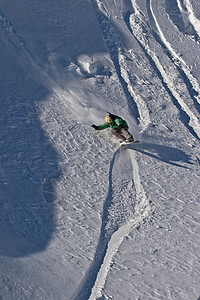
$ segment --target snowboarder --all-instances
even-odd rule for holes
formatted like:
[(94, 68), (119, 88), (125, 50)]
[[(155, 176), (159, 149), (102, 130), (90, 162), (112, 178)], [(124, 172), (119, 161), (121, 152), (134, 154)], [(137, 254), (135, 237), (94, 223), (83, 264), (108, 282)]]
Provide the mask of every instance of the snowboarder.
[(120, 143), (124, 143), (127, 142), (129, 143), (134, 141), (134, 139), (132, 135), (128, 130), (129, 127), (128, 126), (127, 122), (120, 117), (116, 115), (109, 113), (109, 115), (105, 117), (105, 123), (102, 124), (97, 126), (98, 125), (93, 124), (92, 127), (96, 130), (103, 130), (110, 127), (112, 128), (111, 133), (117, 137), (120, 141)]

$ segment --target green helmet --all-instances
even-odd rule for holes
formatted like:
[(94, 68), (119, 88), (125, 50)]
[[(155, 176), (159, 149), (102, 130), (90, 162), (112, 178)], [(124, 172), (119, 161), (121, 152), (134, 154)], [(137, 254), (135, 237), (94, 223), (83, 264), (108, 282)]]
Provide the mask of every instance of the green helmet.
[(106, 116), (105, 118), (105, 122), (108, 124), (111, 124), (113, 121), (111, 117), (110, 116)]

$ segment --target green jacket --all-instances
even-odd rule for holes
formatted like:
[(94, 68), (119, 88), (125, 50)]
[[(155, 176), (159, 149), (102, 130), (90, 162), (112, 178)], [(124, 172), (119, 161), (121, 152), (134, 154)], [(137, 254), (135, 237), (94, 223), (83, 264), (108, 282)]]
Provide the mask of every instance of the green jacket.
[(103, 130), (110, 127), (114, 129), (118, 129), (124, 127), (128, 127), (128, 125), (126, 121), (119, 117), (116, 117), (111, 124), (107, 124), (106, 122), (98, 126), (98, 130)]

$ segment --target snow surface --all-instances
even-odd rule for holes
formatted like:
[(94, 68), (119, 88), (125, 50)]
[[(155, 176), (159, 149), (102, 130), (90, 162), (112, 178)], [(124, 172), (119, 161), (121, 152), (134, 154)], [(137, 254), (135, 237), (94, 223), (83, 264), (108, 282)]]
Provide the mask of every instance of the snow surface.
[[(23, 0), (13, 1), (1, 0), (0, 11), (0, 69), (1, 75), (0, 88), (1, 110), (0, 123), (1, 145), (0, 186), (1, 190), (0, 213), (0, 300), (85, 300), (89, 299), (142, 300), (159, 299), (200, 300), (200, 153), (200, 0), (67, 0), (29, 1)], [(134, 136), (140, 143), (119, 148), (119, 144), (109, 131), (94, 131), (90, 124), (101, 124), (108, 111), (120, 115), (126, 119)]]

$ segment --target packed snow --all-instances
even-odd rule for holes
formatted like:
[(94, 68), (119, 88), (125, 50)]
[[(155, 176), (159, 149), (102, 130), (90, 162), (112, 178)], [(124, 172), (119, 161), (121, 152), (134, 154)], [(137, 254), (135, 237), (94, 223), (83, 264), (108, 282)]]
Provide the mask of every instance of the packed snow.
[[(196, 300), (200, 299), (200, 138), (200, 0), (84, 0), (12, 1), (2, 0), (0, 7), (0, 52), (1, 146), (0, 187), (1, 191), (0, 212), (0, 300), (110, 300)], [(119, 143), (109, 130), (96, 131), (90, 126), (102, 124), (108, 112), (119, 115), (128, 121), (129, 130), (140, 143), (120, 147)]]

